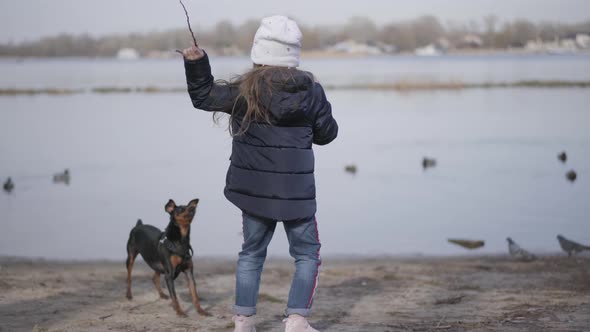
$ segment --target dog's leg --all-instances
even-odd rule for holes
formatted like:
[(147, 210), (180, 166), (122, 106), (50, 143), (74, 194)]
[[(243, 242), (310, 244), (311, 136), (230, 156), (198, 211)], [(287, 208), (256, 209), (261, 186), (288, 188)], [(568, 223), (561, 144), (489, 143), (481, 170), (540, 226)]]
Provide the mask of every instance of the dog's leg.
[(200, 305), (199, 300), (196, 289), (196, 285), (193, 272), (192, 263), (190, 267), (189, 267), (188, 271), (184, 271), (184, 274), (187, 280), (191, 294), (193, 304), (198, 312), (200, 314), (206, 316), (211, 316), (211, 314), (210, 314), (203, 309)]
[(161, 299), (169, 299), (169, 296), (165, 295), (162, 290), (160, 283), (160, 272), (155, 271), (157, 272), (154, 273), (153, 280), (152, 278), (155, 287)]
[(131, 300), (132, 298), (131, 285), (131, 276), (134, 263), (135, 259), (138, 254), (138, 253), (133, 251), (133, 250), (128, 249), (128, 256), (126, 261), (127, 273), (127, 293), (126, 295), (127, 299)]
[(175, 290), (174, 283), (176, 267), (183, 261), (179, 256), (173, 255), (165, 262), (166, 269), (166, 273), (165, 277), (167, 286), (169, 291), (169, 295), (172, 300), (172, 305), (176, 312), (178, 316), (182, 317), (186, 317), (186, 313), (181, 309)]
[(175, 290), (174, 285), (174, 277), (173, 273), (166, 273), (165, 279), (166, 281), (169, 292), (170, 297), (172, 301), (172, 305), (176, 312), (179, 317), (185, 317), (187, 316), (185, 312), (181, 309)]

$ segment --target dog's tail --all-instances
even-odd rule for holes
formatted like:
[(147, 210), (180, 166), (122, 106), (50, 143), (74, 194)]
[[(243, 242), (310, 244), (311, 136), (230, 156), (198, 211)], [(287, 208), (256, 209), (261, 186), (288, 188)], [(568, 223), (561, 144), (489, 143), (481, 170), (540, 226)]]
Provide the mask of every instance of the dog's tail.
[(137, 224), (136, 222), (136, 227), (142, 225), (143, 225), (143, 223), (141, 219), (138, 219)]

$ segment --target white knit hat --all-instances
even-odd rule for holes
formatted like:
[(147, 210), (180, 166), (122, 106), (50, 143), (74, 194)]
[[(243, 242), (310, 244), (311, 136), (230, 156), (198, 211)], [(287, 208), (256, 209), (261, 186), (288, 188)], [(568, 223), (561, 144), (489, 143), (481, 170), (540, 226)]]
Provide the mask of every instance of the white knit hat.
[(302, 34), (296, 22), (284, 16), (271, 16), (263, 19), (255, 35), (251, 55), (252, 63), (263, 65), (289, 67), (298, 67), (300, 60)]

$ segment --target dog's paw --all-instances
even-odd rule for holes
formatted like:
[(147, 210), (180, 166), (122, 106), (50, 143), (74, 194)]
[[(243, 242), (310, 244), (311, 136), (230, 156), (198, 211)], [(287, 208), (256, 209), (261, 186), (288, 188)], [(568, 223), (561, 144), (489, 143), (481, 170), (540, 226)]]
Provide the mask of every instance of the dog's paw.
[(126, 296), (126, 297), (128, 300), (132, 300), (133, 298), (132, 294), (131, 293), (127, 293)]
[(160, 298), (163, 299), (167, 299), (165, 300), (169, 299), (169, 296), (165, 294), (161, 293), (163, 294), (160, 294)]
[(199, 312), (198, 313), (203, 316), (209, 317), (213, 315), (208, 312), (202, 309), (197, 311)]
[(186, 318), (187, 316), (186, 312), (182, 311), (177, 311), (177, 316), (182, 318)]

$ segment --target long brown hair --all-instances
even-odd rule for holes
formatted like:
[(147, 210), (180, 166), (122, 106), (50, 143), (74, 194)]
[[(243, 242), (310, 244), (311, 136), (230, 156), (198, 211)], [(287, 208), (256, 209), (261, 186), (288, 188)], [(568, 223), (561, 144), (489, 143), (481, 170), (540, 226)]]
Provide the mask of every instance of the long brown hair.
[[(296, 69), (286, 67), (253, 65), (254, 67), (244, 74), (233, 79), (231, 83), (223, 82), (238, 88), (238, 95), (235, 101), (231, 112), (229, 124), (229, 131), (232, 136), (238, 136), (244, 134), (248, 129), (252, 122), (261, 122), (271, 124), (270, 101), (275, 90), (291, 81), (295, 83), (294, 73), (300, 72)], [(242, 117), (237, 132), (234, 132), (232, 125), (237, 116)], [(235, 113), (238, 105), (245, 106), (245, 112), (242, 114)], [(306, 72), (313, 81), (313, 76)], [(215, 117), (216, 121), (219, 117)]]

